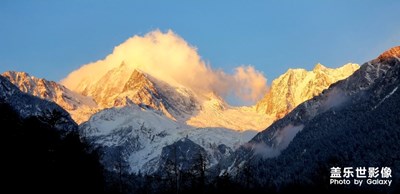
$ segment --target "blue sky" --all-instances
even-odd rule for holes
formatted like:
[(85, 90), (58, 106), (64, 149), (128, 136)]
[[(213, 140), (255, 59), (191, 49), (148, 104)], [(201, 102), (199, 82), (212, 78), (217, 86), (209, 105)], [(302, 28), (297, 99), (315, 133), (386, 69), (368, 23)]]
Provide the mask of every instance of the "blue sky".
[(289, 68), (300, 68), (311, 69), (319, 62), (330, 67), (337, 67), (349, 62), (362, 63), (375, 57), (384, 50), (400, 44), (400, 0), (372, 1), (367, 0), (323, 1), (319, 0), (311, 1), (175, 1), (91, 1), (87, 0), (77, 1), (52, 1), (40, 0), (36, 1), (0, 0), (0, 73), (8, 70), (25, 71), (35, 76), (57, 81), (65, 77), (68, 73), (84, 64), (101, 59), (112, 52), (113, 48), (135, 34), (143, 35), (158, 28), (163, 31), (171, 29), (197, 48), (200, 55), (214, 68), (221, 68), (228, 72), (232, 72), (234, 67), (245, 64), (253, 65), (257, 70), (261, 70), (270, 82)]

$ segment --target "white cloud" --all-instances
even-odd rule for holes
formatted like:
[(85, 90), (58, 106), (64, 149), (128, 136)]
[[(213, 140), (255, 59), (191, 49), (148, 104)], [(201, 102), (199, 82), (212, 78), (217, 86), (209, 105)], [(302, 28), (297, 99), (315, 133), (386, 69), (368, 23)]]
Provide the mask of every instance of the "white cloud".
[(85, 65), (68, 75), (61, 83), (73, 90), (80, 92), (82, 83), (91, 84), (95, 84), (105, 73), (114, 68), (119, 66), (123, 61), (132, 69), (139, 69), (159, 79), (171, 84), (179, 84), (188, 87), (197, 92), (214, 92), (222, 96), (230, 94), (234, 94), (241, 99), (247, 101), (254, 101), (262, 97), (266, 91), (266, 79), (261, 72), (257, 71), (251, 66), (245, 66), (237, 67), (234, 74), (228, 74), (220, 70), (214, 69), (203, 61), (197, 52), (196, 48), (190, 45), (182, 38), (170, 30), (165, 33), (155, 30), (143, 36), (133, 36), (118, 46), (114, 48), (113, 53), (109, 55), (104, 59), (91, 63)]

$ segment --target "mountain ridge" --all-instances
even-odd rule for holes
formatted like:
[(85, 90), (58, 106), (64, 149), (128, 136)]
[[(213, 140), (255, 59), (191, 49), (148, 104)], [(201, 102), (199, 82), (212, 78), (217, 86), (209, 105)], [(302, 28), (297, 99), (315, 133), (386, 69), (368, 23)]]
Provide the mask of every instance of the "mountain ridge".
[(35, 116), (43, 118), (47, 123), (52, 124), (54, 128), (59, 130), (64, 133), (67, 134), (78, 129), (77, 125), (70, 116), (68, 112), (67, 112), (55, 103), (45, 100), (41, 99), (37, 97), (23, 92), (6, 78), (0, 75), (0, 102), (7, 104), (23, 119)]
[[(328, 68), (320, 64), (316, 65), (312, 71), (307, 71), (303, 69), (290, 69), (272, 82), (271, 90), (256, 105), (240, 107), (231, 106), (215, 93), (205, 94), (196, 93), (183, 86), (173, 86), (137, 69), (129, 67), (126, 63), (122, 62), (119, 66), (110, 70), (95, 83), (80, 86), (81, 94), (72, 91), (60, 84), (31, 76), (21, 72), (8, 72), (2, 73), (23, 91), (57, 103), (69, 112), (78, 124), (88, 120), (91, 115), (106, 108), (119, 107), (134, 104), (145, 107), (150, 107), (165, 114), (168, 118), (197, 127), (218, 127), (234, 129), (239, 131), (248, 130), (261, 130), (268, 126), (274, 121), (285, 115), (302, 102), (318, 94), (332, 83), (352, 73), (358, 66), (354, 64), (348, 64), (342, 67), (335, 69)], [(313, 81), (314, 77), (318, 81)]]
[(78, 123), (80, 123), (88, 119), (97, 109), (97, 104), (89, 97), (84, 96), (70, 90), (62, 85), (52, 81), (48, 81), (44, 79), (34, 77), (25, 72), (8, 71), (1, 74), (3, 76), (19, 88), (22, 92), (30, 94), (49, 101), (54, 102), (59, 105), (70, 113), (72, 118)]

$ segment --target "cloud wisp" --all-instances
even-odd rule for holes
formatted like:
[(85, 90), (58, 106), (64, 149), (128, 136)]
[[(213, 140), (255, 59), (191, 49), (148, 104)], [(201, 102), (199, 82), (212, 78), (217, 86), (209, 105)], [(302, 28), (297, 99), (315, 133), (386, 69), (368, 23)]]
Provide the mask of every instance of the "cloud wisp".
[(269, 158), (271, 158), (279, 156), (282, 151), (287, 148), (296, 135), (304, 128), (304, 124), (297, 125), (295, 126), (291, 124), (288, 125), (278, 130), (273, 134), (272, 146), (270, 146), (263, 142), (257, 143), (249, 143), (244, 146), (247, 146), (254, 150), (254, 154), (263, 157), (264, 159)]

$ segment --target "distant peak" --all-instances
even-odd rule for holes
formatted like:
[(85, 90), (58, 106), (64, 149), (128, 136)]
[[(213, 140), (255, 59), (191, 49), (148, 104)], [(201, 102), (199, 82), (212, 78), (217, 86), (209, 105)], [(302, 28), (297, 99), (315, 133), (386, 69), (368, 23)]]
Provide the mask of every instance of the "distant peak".
[(355, 63), (348, 63), (343, 66), (341, 67), (340, 68), (347, 71), (354, 71), (360, 68), (360, 65), (359, 65)]
[(317, 64), (316, 64), (313, 70), (314, 71), (320, 71), (325, 69), (327, 68), (323, 65), (319, 63)]
[(307, 72), (307, 70), (300, 68), (290, 68), (282, 75), (289, 74), (295, 74), (300, 73)]
[(382, 53), (378, 58), (378, 59), (382, 59), (381, 60), (395, 57), (400, 58), (400, 46), (395, 46), (397, 47), (394, 47)]
[(137, 69), (136, 69), (132, 72), (131, 77), (131, 78), (135, 79), (140, 78), (146, 78), (147, 77), (146, 74), (145, 74), (141, 71)]
[(9, 79), (9, 80), (13, 80), (17, 82), (20, 82), (17, 80), (30, 80), (37, 79), (36, 77), (32, 76), (25, 72), (12, 71), (8, 71), (1, 74), (1, 75)]
[(30, 75), (28, 73), (24, 72), (10, 71), (6, 71), (8, 72), (4, 72), (3, 75), (8, 75), (15, 76), (19, 75), (18, 76), (30, 77)]

